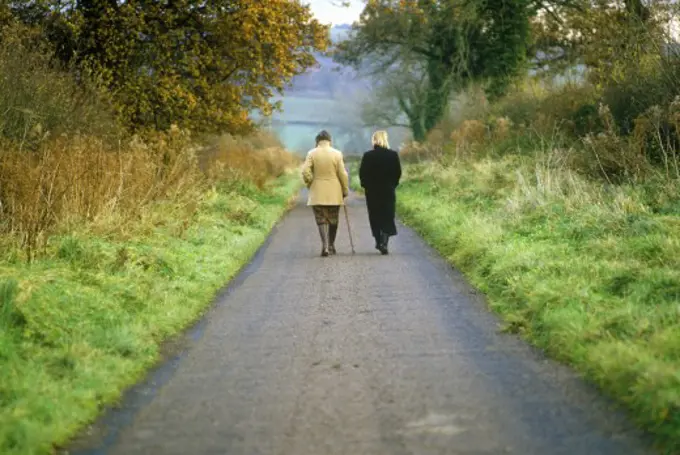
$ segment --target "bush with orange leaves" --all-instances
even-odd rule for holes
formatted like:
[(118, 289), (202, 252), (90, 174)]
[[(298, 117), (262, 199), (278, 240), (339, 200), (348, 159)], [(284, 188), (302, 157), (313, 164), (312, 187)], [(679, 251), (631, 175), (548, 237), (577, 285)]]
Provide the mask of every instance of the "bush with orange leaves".
[(461, 125), (450, 134), (450, 140), (451, 140), (457, 155), (463, 153), (474, 151), (476, 147), (485, 143), (489, 135), (488, 126), (482, 121), (472, 119), (474, 120), (464, 120)]
[(436, 160), (442, 158), (443, 150), (439, 143), (427, 141), (423, 143), (415, 141), (411, 141), (402, 145), (400, 152), (401, 160), (406, 163), (415, 163), (423, 161)]
[(261, 188), (271, 179), (282, 175), (288, 170), (300, 164), (300, 158), (286, 150), (275, 136), (262, 130), (247, 137), (238, 137), (227, 134), (212, 140), (211, 145), (202, 150), (200, 157), (200, 168), (212, 179), (239, 178), (245, 178)]

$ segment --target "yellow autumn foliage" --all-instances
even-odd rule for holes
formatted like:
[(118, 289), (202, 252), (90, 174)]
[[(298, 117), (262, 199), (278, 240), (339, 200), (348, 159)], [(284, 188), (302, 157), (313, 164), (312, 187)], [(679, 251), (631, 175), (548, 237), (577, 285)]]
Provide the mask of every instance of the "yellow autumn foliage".
[[(123, 124), (133, 130), (153, 129), (166, 130), (173, 122), (192, 131), (242, 133), (253, 129), (250, 114), (255, 111), (268, 112), (272, 109), (271, 96), (282, 89), (292, 77), (305, 71), (316, 63), (313, 53), (327, 49), (329, 35), (328, 27), (314, 19), (308, 5), (290, 0), (207, 2), (196, 0), (178, 0), (171, 2), (150, 2), (142, 0), (93, 0), (63, 3), (46, 0), (35, 6), (49, 8), (48, 18), (33, 24), (53, 48), (61, 63), (73, 68), (78, 79), (87, 75), (100, 82), (113, 96), (114, 108)], [(12, 10), (5, 8), (0, 11), (0, 26), (11, 21)], [(25, 14), (21, 14), (21, 2), (17, 2), (15, 22), (26, 22)]]

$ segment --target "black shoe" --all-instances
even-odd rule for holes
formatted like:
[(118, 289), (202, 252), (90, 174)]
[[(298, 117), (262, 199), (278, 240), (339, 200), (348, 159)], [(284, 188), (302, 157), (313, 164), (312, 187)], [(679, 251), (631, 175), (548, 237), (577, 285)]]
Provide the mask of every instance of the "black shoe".
[(381, 236), (381, 241), (379, 245), (379, 249), (382, 255), (387, 255), (388, 253), (388, 246), (389, 236), (386, 234), (382, 233)]

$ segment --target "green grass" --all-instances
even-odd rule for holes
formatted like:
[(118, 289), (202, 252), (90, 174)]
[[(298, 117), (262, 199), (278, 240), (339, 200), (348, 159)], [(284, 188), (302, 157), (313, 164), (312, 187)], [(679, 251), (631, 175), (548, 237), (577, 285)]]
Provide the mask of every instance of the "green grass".
[(159, 205), (128, 232), (106, 235), (83, 231), (54, 239), (41, 259), (29, 265), (8, 251), (0, 260), (0, 445), (1, 454), (48, 454), (55, 445), (62, 444), (85, 424), (94, 419), (104, 405), (115, 401), (124, 389), (142, 377), (146, 370), (159, 360), (161, 342), (186, 327), (208, 308), (215, 294), (249, 260), (286, 208), (289, 199), (299, 187), (297, 173), (277, 181), (264, 191), (245, 185), (219, 189), (204, 195), (192, 219), (187, 223), (172, 205)]
[(680, 208), (677, 185), (649, 183), (638, 187), (624, 186), (602, 189), (602, 185), (589, 183), (565, 169), (546, 167), (540, 159), (525, 157), (508, 157), (497, 160), (481, 160), (444, 167), (434, 164), (408, 165), (398, 196), (399, 216), (468, 276), (471, 282), (488, 296), (489, 305), (506, 321), (506, 330), (519, 333), (557, 359), (570, 364), (630, 409), (632, 417), (655, 437), (663, 453), (680, 454)]
[(351, 190), (360, 194), (363, 194), (363, 189), (361, 186), (359, 176), (359, 172), (360, 158), (356, 159), (346, 160), (350, 178), (349, 184)]

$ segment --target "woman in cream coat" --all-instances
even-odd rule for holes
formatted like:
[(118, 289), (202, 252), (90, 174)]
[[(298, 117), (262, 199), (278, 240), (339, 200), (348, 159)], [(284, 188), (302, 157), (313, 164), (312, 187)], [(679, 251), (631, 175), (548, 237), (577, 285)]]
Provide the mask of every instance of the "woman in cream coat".
[(309, 151), (302, 169), (302, 178), (309, 191), (307, 206), (312, 206), (322, 243), (321, 257), (336, 253), (334, 242), (337, 234), (339, 217), (339, 210), (349, 192), (348, 176), (345, 166), (342, 152), (332, 147), (330, 134), (324, 130), (319, 133), (316, 138), (316, 148)]

